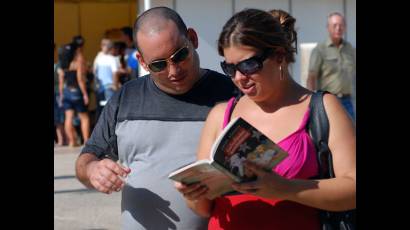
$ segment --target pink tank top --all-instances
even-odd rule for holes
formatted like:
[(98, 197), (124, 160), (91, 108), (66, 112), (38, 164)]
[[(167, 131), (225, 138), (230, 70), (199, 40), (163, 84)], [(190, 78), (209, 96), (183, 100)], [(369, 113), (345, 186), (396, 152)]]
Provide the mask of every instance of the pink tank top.
[[(319, 221), (317, 209), (293, 202), (277, 199), (268, 199), (246, 194), (239, 194), (220, 197), (215, 199), (215, 203), (207, 229), (312, 229), (319, 229)], [(309, 107), (303, 117), (298, 129), (293, 132), (277, 143), (281, 148), (288, 152), (289, 156), (272, 170), (284, 177), (290, 179), (307, 179), (318, 175), (318, 167), (315, 147), (309, 135), (306, 130), (306, 126), (309, 120)], [(232, 109), (235, 104), (234, 98), (230, 98), (224, 115), (223, 128), (229, 123)]]

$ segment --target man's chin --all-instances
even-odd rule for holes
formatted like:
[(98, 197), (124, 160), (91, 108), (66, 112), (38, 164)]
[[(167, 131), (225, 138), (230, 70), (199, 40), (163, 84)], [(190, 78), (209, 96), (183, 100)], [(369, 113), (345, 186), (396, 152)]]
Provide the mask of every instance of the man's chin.
[(183, 94), (188, 92), (188, 91), (192, 88), (187, 85), (177, 85), (179, 86), (175, 86), (174, 89), (177, 95), (178, 94)]
[(166, 87), (160, 87), (161, 90), (169, 94), (178, 95), (184, 94), (188, 92), (192, 87), (190, 87), (187, 85), (169, 85)]

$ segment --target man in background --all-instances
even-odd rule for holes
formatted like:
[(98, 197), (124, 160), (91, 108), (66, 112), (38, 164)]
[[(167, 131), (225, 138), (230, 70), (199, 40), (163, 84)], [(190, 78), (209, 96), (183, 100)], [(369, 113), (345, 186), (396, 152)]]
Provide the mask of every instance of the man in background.
[(344, 16), (337, 12), (332, 12), (327, 19), (327, 28), (329, 35), (326, 41), (319, 43), (312, 51), (309, 66), (309, 72), (307, 82), (307, 87), (311, 90), (324, 90), (336, 95), (352, 118), (355, 118), (354, 108), (352, 103), (353, 85), (356, 75), (356, 55), (355, 50), (350, 43), (342, 38), (346, 30), (346, 24)]

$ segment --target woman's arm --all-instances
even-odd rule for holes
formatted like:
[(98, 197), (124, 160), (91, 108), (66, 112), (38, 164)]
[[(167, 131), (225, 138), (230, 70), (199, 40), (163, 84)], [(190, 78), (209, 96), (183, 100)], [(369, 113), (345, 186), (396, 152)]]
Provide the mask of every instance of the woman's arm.
[(62, 104), (63, 96), (64, 79), (64, 71), (59, 67), (57, 70), (58, 78), (58, 82), (59, 98), (60, 102), (59, 100), (60, 105)]
[(336, 211), (352, 209), (356, 207), (356, 140), (355, 129), (352, 121), (339, 101), (334, 95), (326, 94), (324, 97), (324, 104), (329, 120), (329, 147), (332, 153), (335, 178), (323, 180), (318, 180), (318, 189), (303, 189), (310, 182), (294, 180), (296, 190), (292, 195), (292, 199), (308, 205), (327, 210)]
[(329, 120), (329, 147), (332, 153), (334, 170), (336, 178), (317, 180), (304, 180), (300, 179), (288, 180), (274, 173), (263, 171), (260, 167), (248, 162), (247, 167), (258, 175), (257, 181), (234, 186), (238, 191), (251, 193), (268, 198), (275, 197), (294, 201), (306, 205), (326, 210), (337, 211), (352, 209), (356, 207), (356, 147), (355, 132), (353, 124), (350, 118), (338, 100), (334, 95), (326, 94), (324, 97), (324, 104)]
[[(209, 113), (202, 131), (199, 145), (197, 155), (198, 160), (205, 159), (209, 159), (209, 155), (211, 150), (212, 145), (222, 129), (222, 124), (224, 112), (227, 104), (226, 103), (222, 103), (215, 106)], [(183, 194), (187, 204), (191, 209), (199, 215), (205, 217), (210, 217), (213, 201), (206, 198), (206, 196), (208, 189), (200, 184), (198, 184), (187, 186), (180, 183), (175, 183), (175, 187)]]
[(86, 63), (84, 58), (82, 54), (78, 54), (77, 63), (77, 80), (81, 91), (83, 95), (84, 104), (87, 105), (88, 105), (88, 94), (86, 88)]

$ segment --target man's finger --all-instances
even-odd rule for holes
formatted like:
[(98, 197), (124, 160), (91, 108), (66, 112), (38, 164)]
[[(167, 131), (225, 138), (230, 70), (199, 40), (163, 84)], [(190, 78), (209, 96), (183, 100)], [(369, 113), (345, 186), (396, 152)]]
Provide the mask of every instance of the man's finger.
[(127, 170), (119, 165), (119, 164), (111, 160), (110, 160), (106, 162), (106, 167), (112, 171), (117, 175), (119, 175), (123, 177), (125, 177), (130, 171), (131, 170)]

